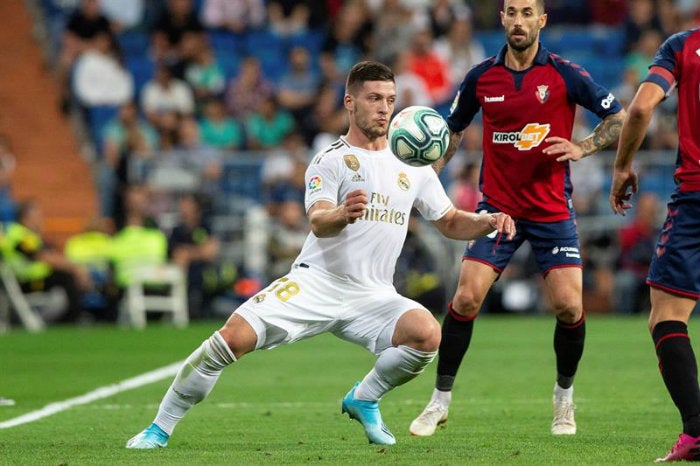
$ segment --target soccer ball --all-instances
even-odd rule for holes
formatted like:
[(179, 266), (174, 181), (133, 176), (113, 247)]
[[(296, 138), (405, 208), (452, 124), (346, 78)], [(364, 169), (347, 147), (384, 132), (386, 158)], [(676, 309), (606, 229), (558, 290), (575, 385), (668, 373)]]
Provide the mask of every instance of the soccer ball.
[(430, 165), (442, 157), (448, 148), (449, 140), (449, 130), (445, 121), (438, 112), (431, 108), (423, 106), (411, 106), (402, 110), (394, 117), (389, 126), (388, 136), (390, 149), (399, 160), (411, 166), (421, 166)]

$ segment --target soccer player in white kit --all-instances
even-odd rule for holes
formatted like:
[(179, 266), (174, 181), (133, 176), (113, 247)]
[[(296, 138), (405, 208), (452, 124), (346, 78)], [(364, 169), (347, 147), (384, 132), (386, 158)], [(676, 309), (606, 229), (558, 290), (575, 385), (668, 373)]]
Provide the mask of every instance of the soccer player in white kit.
[(355, 384), (342, 401), (342, 410), (361, 423), (371, 444), (395, 444), (395, 438), (383, 422), (377, 402), (388, 391), (416, 377), (434, 358), (440, 342), (440, 325), (422, 305), (398, 294), (392, 283), (395, 265), (406, 236), (410, 211), (414, 207), (448, 238), (468, 240), (496, 231), (512, 238), (516, 232), (513, 220), (504, 213), (476, 214), (457, 210), (447, 196), (432, 167), (411, 167), (399, 161), (389, 150), (386, 136), (396, 97), (394, 75), (388, 67), (376, 62), (360, 62), (353, 67), (347, 78), (344, 102), (349, 118), (349, 129), (346, 135), (315, 156), (307, 170), (305, 203), (312, 230), (290, 272), (270, 285), (236, 309), (226, 323), (188, 357), (163, 399), (153, 423), (127, 442), (127, 448), (147, 449), (165, 447), (176, 425), (190, 408), (207, 396), (224, 368), (253, 350), (273, 348), (327, 332), (362, 346), (377, 355), (375, 365), (362, 381)]

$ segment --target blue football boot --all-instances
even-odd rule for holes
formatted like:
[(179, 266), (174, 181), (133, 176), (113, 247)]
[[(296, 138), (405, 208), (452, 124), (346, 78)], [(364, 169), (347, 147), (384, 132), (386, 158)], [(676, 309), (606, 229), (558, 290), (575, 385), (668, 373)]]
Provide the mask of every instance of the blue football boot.
[(166, 447), (168, 443), (169, 435), (153, 422), (148, 427), (138, 434), (127, 441), (126, 448), (133, 449), (149, 449), (162, 448)]
[(347, 393), (342, 402), (342, 413), (347, 413), (351, 419), (355, 419), (361, 423), (369, 440), (370, 443), (381, 445), (392, 445), (396, 443), (395, 437), (383, 422), (377, 401), (368, 401), (355, 399), (354, 394), (356, 389), (360, 382), (356, 382), (352, 389)]

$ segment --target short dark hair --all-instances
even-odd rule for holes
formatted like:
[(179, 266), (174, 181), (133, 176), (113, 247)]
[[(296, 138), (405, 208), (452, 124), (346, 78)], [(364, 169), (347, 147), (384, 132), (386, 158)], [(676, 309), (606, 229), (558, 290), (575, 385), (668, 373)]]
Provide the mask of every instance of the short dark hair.
[(348, 75), (346, 83), (346, 92), (351, 93), (355, 92), (359, 86), (368, 81), (389, 81), (394, 82), (394, 73), (389, 67), (381, 63), (374, 61), (362, 61), (353, 66)]
[[(536, 0), (535, 3), (536, 8), (538, 9), (540, 14), (544, 14), (546, 11), (545, 0)], [(504, 10), (505, 8), (505, 1), (507, 0), (504, 0), (503, 5)]]

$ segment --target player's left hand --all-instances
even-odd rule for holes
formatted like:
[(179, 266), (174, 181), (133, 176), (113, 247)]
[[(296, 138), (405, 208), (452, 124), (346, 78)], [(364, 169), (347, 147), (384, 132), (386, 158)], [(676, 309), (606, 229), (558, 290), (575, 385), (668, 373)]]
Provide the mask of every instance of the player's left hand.
[(505, 235), (508, 240), (512, 240), (515, 236), (516, 232), (515, 221), (507, 214), (500, 212), (490, 214), (489, 220), (491, 227), (495, 229), (500, 235)]
[(626, 211), (632, 208), (631, 199), (632, 195), (638, 191), (638, 176), (635, 170), (631, 168), (627, 170), (623, 170), (615, 168), (613, 172), (613, 176), (609, 198), (610, 207), (614, 213), (624, 216), (626, 215)]
[(545, 143), (551, 144), (543, 150), (543, 153), (549, 155), (556, 155), (563, 154), (556, 159), (557, 162), (572, 161), (580, 160), (584, 155), (581, 146), (573, 142), (561, 137), (553, 136), (544, 140)]

